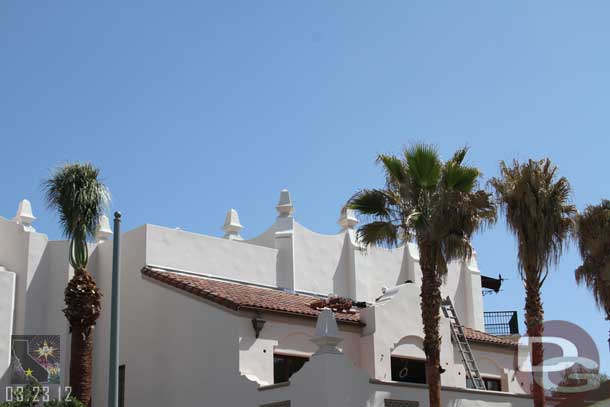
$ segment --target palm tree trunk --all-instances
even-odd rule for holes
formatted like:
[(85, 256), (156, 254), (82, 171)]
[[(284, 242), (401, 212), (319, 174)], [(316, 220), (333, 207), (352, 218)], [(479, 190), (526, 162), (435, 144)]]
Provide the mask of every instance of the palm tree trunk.
[(100, 304), (101, 294), (92, 276), (84, 269), (76, 270), (65, 291), (65, 299), (66, 307), (63, 311), (70, 324), (71, 336), (70, 375), (70, 384), (74, 396), (86, 406), (91, 406), (93, 359), (93, 329), (100, 312)]
[(442, 300), (440, 290), (441, 282), (437, 275), (432, 253), (433, 253), (432, 247), (420, 245), (420, 265), (422, 272), (421, 305), (422, 318), (424, 329), (424, 351), (426, 355), (426, 373), (429, 392), (429, 407), (441, 407), (441, 389), (440, 366), (440, 349), (441, 341), (439, 333), (440, 308)]
[(535, 407), (545, 407), (545, 398), (544, 389), (541, 385), (543, 377), (542, 369), (544, 356), (543, 345), (538, 339), (534, 343), (531, 338), (542, 338), (544, 331), (543, 325), (544, 315), (540, 292), (540, 285), (536, 279), (530, 279), (526, 278), (525, 285), (526, 292), (525, 317), (527, 329), (527, 333), (530, 340), (532, 375), (533, 382), (532, 393)]
[(85, 328), (79, 325), (72, 325), (70, 365), (70, 376), (69, 381), (72, 388), (72, 394), (86, 406), (91, 406), (92, 383), (93, 332), (89, 326)]

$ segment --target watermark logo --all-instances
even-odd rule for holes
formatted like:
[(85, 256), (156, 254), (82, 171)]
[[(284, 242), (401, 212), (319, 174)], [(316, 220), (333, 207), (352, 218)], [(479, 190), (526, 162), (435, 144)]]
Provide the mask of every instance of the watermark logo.
[[(542, 337), (530, 337), (526, 335), (520, 338), (515, 360), (516, 369), (515, 378), (526, 392), (531, 392), (533, 385), (533, 380), (542, 388), (549, 397), (564, 398), (571, 398), (596, 389), (600, 386), (600, 377), (599, 373), (600, 361), (599, 353), (594, 341), (588, 333), (577, 325), (566, 321), (549, 321), (544, 323), (544, 333)], [(543, 350), (544, 356), (542, 365), (532, 366), (532, 352), (533, 344), (540, 344)]]
[(11, 383), (15, 385), (28, 384), (35, 382), (42, 384), (60, 384), (60, 368), (61, 352), (60, 339), (60, 335), (13, 335), (11, 344), (12, 352), (11, 361), (12, 365), (11, 378)]

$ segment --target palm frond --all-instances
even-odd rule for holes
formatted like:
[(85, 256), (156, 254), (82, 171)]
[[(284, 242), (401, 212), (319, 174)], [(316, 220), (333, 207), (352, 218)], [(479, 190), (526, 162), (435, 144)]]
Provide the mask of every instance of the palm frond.
[(407, 149), (404, 153), (408, 172), (416, 184), (425, 189), (431, 189), (435, 188), (441, 178), (442, 164), (436, 148), (430, 145), (422, 144), (417, 144)]
[(452, 190), (466, 193), (472, 190), (476, 185), (481, 172), (478, 169), (473, 167), (466, 167), (450, 162), (444, 166), (443, 172), (444, 180), (446, 187)]
[(466, 146), (457, 150), (454, 154), (452, 158), (448, 162), (448, 163), (452, 163), (458, 165), (462, 165), (464, 159), (469, 149), (467, 146)]
[(65, 236), (71, 240), (71, 261), (80, 266), (86, 265), (88, 255), (86, 244), (87, 239), (94, 237), (99, 219), (106, 209), (110, 198), (109, 192), (99, 178), (99, 170), (89, 163), (74, 163), (65, 165), (56, 169), (50, 178), (43, 183), (43, 188), (45, 192), (48, 207), (58, 212), (62, 229)]
[(359, 228), (358, 227), (357, 236), (359, 241), (366, 247), (374, 245), (385, 247), (395, 247), (401, 239), (399, 235), (399, 226), (391, 222), (375, 221), (365, 224)]
[(377, 162), (383, 165), (386, 176), (389, 184), (396, 183), (402, 183), (406, 182), (408, 177), (406, 168), (402, 160), (396, 156), (380, 154), (377, 158)]
[(602, 200), (600, 204), (587, 206), (583, 213), (575, 216), (575, 229), (574, 234), (578, 244), (583, 263), (575, 272), (576, 281), (590, 289), (598, 306), (606, 312), (608, 318), (610, 318), (610, 201)]
[(497, 200), (505, 214), (508, 227), (515, 235), (519, 244), (518, 256), (520, 272), (534, 274), (538, 282), (542, 282), (547, 270), (552, 264), (556, 264), (569, 241), (575, 207), (570, 202), (571, 188), (566, 178), (557, 178), (557, 169), (548, 158), (541, 160), (530, 160), (522, 164), (515, 160), (511, 166), (504, 162), (500, 163), (500, 176), (490, 179), (490, 185), (494, 188)]
[(390, 191), (378, 189), (365, 189), (360, 191), (359, 191), (350, 198), (347, 204), (348, 208), (352, 209), (363, 215), (375, 217), (381, 219), (391, 219), (393, 209), (392, 207), (397, 205), (396, 199)]

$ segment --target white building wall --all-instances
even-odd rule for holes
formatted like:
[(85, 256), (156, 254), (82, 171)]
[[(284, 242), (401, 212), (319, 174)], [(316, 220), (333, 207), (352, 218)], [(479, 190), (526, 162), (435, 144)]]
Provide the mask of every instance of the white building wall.
[[(239, 339), (239, 368), (240, 372), (261, 385), (273, 385), (273, 354), (279, 354), (309, 357), (318, 349), (311, 341), (314, 335), (316, 319), (306, 319), (282, 316), (274, 313), (263, 312), (261, 316), (266, 322), (258, 340), (255, 335), (250, 318), (240, 313), (239, 330), (240, 334)], [(340, 324), (340, 334), (343, 339), (341, 347), (347, 359), (355, 366), (361, 367), (360, 357), (361, 353), (360, 342), (360, 328), (343, 324)], [(252, 313), (252, 317), (256, 314)]]
[[(347, 364), (362, 368), (366, 377), (390, 381), (390, 355), (422, 358), (419, 283), (421, 276), (416, 245), (391, 250), (372, 248), (364, 252), (353, 240), (353, 229), (334, 235), (320, 235), (298, 224), (290, 216), (282, 218), (264, 234), (247, 242), (222, 239), (147, 224), (122, 235), (121, 363), (126, 365), (127, 400), (129, 405), (199, 405), (202, 396), (226, 404), (254, 401), (252, 394), (271, 393), (255, 391), (258, 385), (273, 382), (273, 352), (310, 355), (316, 350), (309, 340), (313, 333), (314, 322), (264, 313), (266, 324), (259, 339), (255, 339), (249, 315), (235, 313), (143, 278), (139, 270), (147, 264), (201, 274), (273, 286), (292, 272), (294, 289), (324, 294), (334, 293), (373, 303), (381, 294), (381, 287), (397, 288), (392, 300), (362, 310), (362, 318), (367, 325), (362, 332), (357, 328), (341, 325), (342, 346)], [(0, 265), (11, 271), (0, 271), (0, 294), (5, 293), (0, 304), (0, 341), (0, 361), (8, 359), (10, 323), (13, 333), (60, 334), (62, 339), (62, 361), (64, 384), (68, 375), (69, 345), (68, 327), (63, 314), (63, 291), (72, 274), (68, 262), (68, 242), (49, 241), (45, 235), (24, 229), (22, 225), (0, 218)], [(106, 405), (109, 315), (112, 245), (111, 241), (91, 246), (90, 271), (105, 295), (102, 300), (102, 313), (95, 331), (94, 376), (94, 405)], [(450, 296), (465, 324), (481, 330), (483, 313), (479, 271), (474, 258), (469, 264), (453, 263), (442, 293)], [(443, 318), (440, 329), (443, 337), (442, 361), (447, 370), (442, 379), (445, 386), (464, 387), (464, 373), (459, 356), (451, 346), (448, 323)], [(513, 383), (510, 356), (495, 349), (476, 349), (481, 356), (484, 375), (505, 377), (508, 390), (518, 392), (520, 387)], [(282, 256), (284, 246), (279, 244), (277, 232), (287, 232), (291, 232), (288, 242), (290, 256)], [(414, 284), (401, 284), (412, 279)]]
[(24, 231), (21, 226), (12, 221), (0, 218), (0, 252), (0, 264), (9, 270), (13, 271), (16, 275), (15, 299), (14, 334), (23, 334), (25, 328), (26, 296), (27, 281), (28, 239), (29, 232)]
[(16, 275), (15, 273), (4, 268), (0, 269), (0, 388), (4, 388), (8, 383), (10, 372), (11, 336), (13, 333), (13, 317), (15, 309), (15, 297)]
[(294, 236), (296, 280), (295, 289), (309, 292), (325, 294), (333, 293), (344, 296), (349, 296), (347, 274), (352, 272), (346, 259), (342, 259), (343, 246), (345, 242), (344, 235), (324, 235), (316, 233), (295, 222)]
[[(110, 346), (109, 335), (110, 329), (112, 266), (112, 241), (105, 241), (99, 243), (92, 251), (88, 267), (99, 288), (103, 294), (101, 301), (101, 313), (94, 330), (94, 356), (93, 385), (95, 390), (93, 393), (93, 406), (107, 406), (107, 400), (108, 379), (109, 371), (109, 360)], [(137, 250), (132, 250), (123, 243), (122, 246), (125, 251), (121, 254), (123, 258), (127, 257), (138, 256)]]
[[(131, 256), (123, 261), (123, 286), (122, 297), (123, 313), (121, 323), (121, 364), (126, 364), (126, 405), (137, 406), (182, 406), (213, 405), (221, 402), (225, 405), (239, 405), (250, 399), (256, 390), (256, 384), (239, 377), (239, 329), (242, 318), (192, 296), (186, 295), (159, 283), (142, 277), (140, 271), (146, 260), (144, 247), (150, 228), (144, 227), (124, 235), (124, 250), (130, 249), (139, 256)], [(215, 400), (210, 405), (207, 400)], [(244, 396), (249, 391), (250, 397)]]
[[(46, 235), (27, 229), (13, 221), (0, 218), (0, 264), (15, 273), (15, 286), (14, 309), (12, 316), (13, 324), (13, 335), (39, 334), (60, 335), (62, 349), (61, 362), (64, 367), (62, 374), (62, 383), (67, 383), (68, 372), (69, 346), (68, 326), (62, 312), (63, 306), (63, 293), (70, 276), (70, 271), (67, 260), (67, 242), (49, 242)], [(4, 345), (10, 349), (10, 340)], [(0, 357), (5, 358), (3, 353)]]
[(251, 245), (236, 241), (196, 234), (180, 230), (151, 225), (146, 225), (147, 230), (146, 261), (151, 265), (178, 269), (200, 274), (228, 278), (272, 286), (276, 286), (276, 278), (275, 274), (277, 257), (277, 249)]

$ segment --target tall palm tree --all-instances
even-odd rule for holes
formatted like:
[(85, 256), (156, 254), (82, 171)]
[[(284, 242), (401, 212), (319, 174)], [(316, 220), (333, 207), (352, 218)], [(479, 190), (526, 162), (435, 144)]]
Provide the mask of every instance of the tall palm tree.
[(541, 297), (541, 289), (547, 277), (551, 265), (557, 264), (570, 235), (572, 218), (577, 209), (570, 203), (571, 186), (566, 178), (557, 176), (557, 169), (549, 159), (538, 160), (530, 160), (522, 164), (515, 160), (509, 167), (503, 160), (500, 164), (501, 175), (490, 180), (502, 209), (505, 213), (508, 227), (516, 237), (518, 242), (518, 268), (526, 290), (525, 311), (525, 319), (530, 342), (533, 371), (533, 394), (535, 406), (542, 407), (545, 403), (541, 372), (536, 372), (541, 369), (544, 355), (542, 343), (532, 340), (543, 335), (544, 312)]
[(71, 335), (70, 378), (73, 394), (86, 406), (90, 405), (91, 397), (92, 374), (93, 338), (92, 330), (100, 313), (100, 292), (92, 276), (87, 272), (88, 254), (87, 240), (94, 236), (98, 224), (98, 220), (106, 208), (109, 196), (107, 189), (99, 178), (99, 170), (90, 164), (73, 163), (65, 165), (55, 170), (51, 177), (43, 183), (49, 208), (57, 210), (64, 235), (70, 240), (69, 251), (69, 262), (75, 273), (65, 289), (65, 299), (66, 307), (63, 311), (69, 323)]
[(584, 212), (576, 216), (575, 237), (578, 243), (580, 253), (584, 263), (575, 272), (577, 282), (586, 286), (591, 290), (598, 306), (605, 312), (606, 318), (610, 321), (610, 200), (602, 200), (600, 204), (587, 206)]
[(440, 358), (440, 347), (441, 339), (439, 333), (440, 307), (442, 301), (440, 287), (448, 271), (447, 262), (454, 259), (468, 259), (472, 253), (470, 239), (483, 223), (495, 221), (495, 206), (489, 194), (476, 188), (480, 174), (479, 169), (462, 164), (468, 149), (459, 149), (450, 161), (443, 163), (434, 147), (422, 144), (417, 144), (403, 151), (403, 156), (379, 155), (377, 161), (382, 165), (386, 178), (385, 187), (381, 189), (364, 189), (357, 192), (348, 202), (348, 206), (371, 220), (358, 229), (358, 238), (365, 245), (395, 246), (414, 239), (418, 245), (422, 273), (421, 300), (421, 313), (424, 329), (424, 351), (426, 355), (426, 370), (430, 407), (441, 407)]

